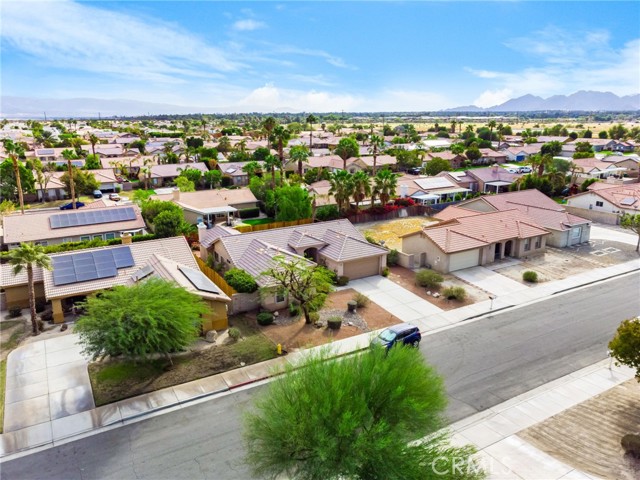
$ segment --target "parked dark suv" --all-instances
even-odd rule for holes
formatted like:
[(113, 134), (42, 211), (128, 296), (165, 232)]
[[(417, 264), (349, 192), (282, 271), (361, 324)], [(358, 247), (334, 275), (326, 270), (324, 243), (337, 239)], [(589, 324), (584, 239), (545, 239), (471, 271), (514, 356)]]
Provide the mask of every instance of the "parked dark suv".
[(421, 340), (421, 335), (418, 327), (405, 323), (403, 323), (383, 330), (377, 337), (373, 339), (372, 343), (386, 347), (388, 349), (397, 343), (401, 343), (405, 345), (410, 345), (417, 348)]

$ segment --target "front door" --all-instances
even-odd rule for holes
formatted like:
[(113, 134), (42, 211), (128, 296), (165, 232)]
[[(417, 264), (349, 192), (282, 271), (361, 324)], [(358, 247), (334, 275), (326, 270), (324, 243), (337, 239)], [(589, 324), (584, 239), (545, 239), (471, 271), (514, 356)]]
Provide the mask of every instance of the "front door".
[(497, 260), (501, 259), (501, 243), (496, 243), (495, 246), (495, 252), (494, 259)]
[(504, 257), (508, 257), (511, 256), (512, 246), (512, 241), (510, 240), (505, 243)]

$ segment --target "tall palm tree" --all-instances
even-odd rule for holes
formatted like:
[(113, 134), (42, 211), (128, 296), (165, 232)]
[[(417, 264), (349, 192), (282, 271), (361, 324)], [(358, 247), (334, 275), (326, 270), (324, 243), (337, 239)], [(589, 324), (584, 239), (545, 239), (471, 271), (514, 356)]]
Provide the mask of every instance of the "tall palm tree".
[(277, 148), (280, 164), (281, 170), (284, 165), (284, 148), (287, 144), (291, 137), (290, 131), (281, 125), (277, 125), (272, 132), (272, 140)]
[(385, 146), (385, 142), (383, 137), (378, 135), (373, 135), (373, 133), (370, 137), (370, 144), (369, 151), (373, 156), (373, 166), (372, 173), (375, 177), (376, 172), (377, 162), (377, 156), (379, 152), (383, 150)]
[(68, 174), (69, 178), (70, 192), (72, 203), (72, 207), (74, 210), (77, 209), (75, 193), (75, 183), (73, 173), (73, 169), (71, 161), (76, 158), (75, 152), (69, 149), (64, 149), (61, 153), (63, 157), (67, 160)]
[(99, 144), (99, 138), (94, 134), (90, 134), (88, 137), (88, 139), (90, 143), (92, 148), (92, 152), (95, 157), (96, 154), (95, 147), (98, 142)]
[(310, 125), (309, 142), (309, 149), (311, 152), (312, 148), (312, 141), (313, 123), (317, 123), (318, 119), (312, 114), (311, 114), (307, 117), (306, 122)]
[(302, 145), (298, 145), (291, 148), (289, 153), (291, 160), (297, 162), (298, 166), (298, 174), (301, 178), (303, 174), (303, 163), (307, 163), (310, 155), (310, 151), (306, 146)]
[(356, 140), (352, 138), (348, 137), (340, 140), (334, 151), (334, 153), (340, 157), (343, 161), (343, 169), (346, 170), (347, 169), (346, 165), (349, 158), (355, 157), (359, 156), (359, 146)]
[(356, 204), (356, 211), (359, 211), (359, 204), (366, 198), (371, 195), (371, 183), (369, 175), (363, 171), (359, 171), (352, 175), (353, 193), (352, 191), (353, 198)]
[(266, 137), (270, 140), (272, 133), (274, 129), (277, 125), (277, 121), (273, 117), (269, 116), (262, 122), (262, 126), (264, 129), (266, 133)]
[(277, 156), (270, 154), (265, 157), (264, 164), (264, 168), (270, 170), (272, 178), (272, 188), (275, 188), (276, 181), (275, 178), (275, 168), (281, 164)]
[(333, 173), (332, 173), (329, 179), (330, 185), (329, 195), (333, 195), (340, 213), (344, 211), (345, 202), (347, 205), (353, 192), (353, 182), (352, 175), (345, 170), (339, 170)]
[[(381, 201), (382, 205), (386, 205), (393, 195), (395, 196), (397, 187), (398, 177), (399, 175), (394, 173), (388, 169), (383, 169), (377, 173), (374, 179), (374, 190)], [(374, 198), (372, 197), (372, 203)]]
[(13, 274), (17, 275), (26, 269), (27, 273), (30, 312), (33, 335), (35, 336), (39, 334), (36, 312), (33, 267), (35, 266), (51, 270), (51, 262), (49, 257), (45, 254), (42, 246), (29, 243), (22, 243), (19, 248), (12, 250), (9, 255), (9, 262), (12, 267)]
[(489, 141), (492, 141), (492, 133), (497, 124), (495, 120), (491, 120), (488, 122), (488, 126), (490, 130), (490, 136)]
[(4, 139), (3, 143), (5, 151), (9, 157), (13, 165), (17, 191), (21, 210), (21, 213), (24, 214), (24, 202), (22, 186), (18, 158), (24, 154), (24, 150), (22, 146), (14, 142), (10, 139)]

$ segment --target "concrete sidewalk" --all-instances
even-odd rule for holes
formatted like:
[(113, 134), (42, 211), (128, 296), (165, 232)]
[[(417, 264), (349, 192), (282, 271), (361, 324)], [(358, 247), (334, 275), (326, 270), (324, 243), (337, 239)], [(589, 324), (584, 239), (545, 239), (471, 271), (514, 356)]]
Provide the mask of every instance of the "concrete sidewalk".
[(605, 360), (539, 387), (449, 426), (449, 430), (453, 432), (452, 441), (455, 445), (474, 445), (479, 449), (478, 459), (490, 474), (489, 479), (507, 478), (512, 479), (533, 480), (590, 479), (594, 478), (561, 462), (518, 437), (517, 433), (533, 425), (551, 417), (634, 377), (634, 371), (627, 367), (617, 367), (611, 364), (610, 360)]

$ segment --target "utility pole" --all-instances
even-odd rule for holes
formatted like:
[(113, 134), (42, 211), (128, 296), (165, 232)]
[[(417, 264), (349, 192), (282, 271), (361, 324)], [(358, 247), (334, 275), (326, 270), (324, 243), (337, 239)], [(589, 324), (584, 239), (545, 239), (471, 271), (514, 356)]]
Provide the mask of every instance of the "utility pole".
[(46, 112), (44, 112), (44, 120), (46, 123), (47, 119)]

